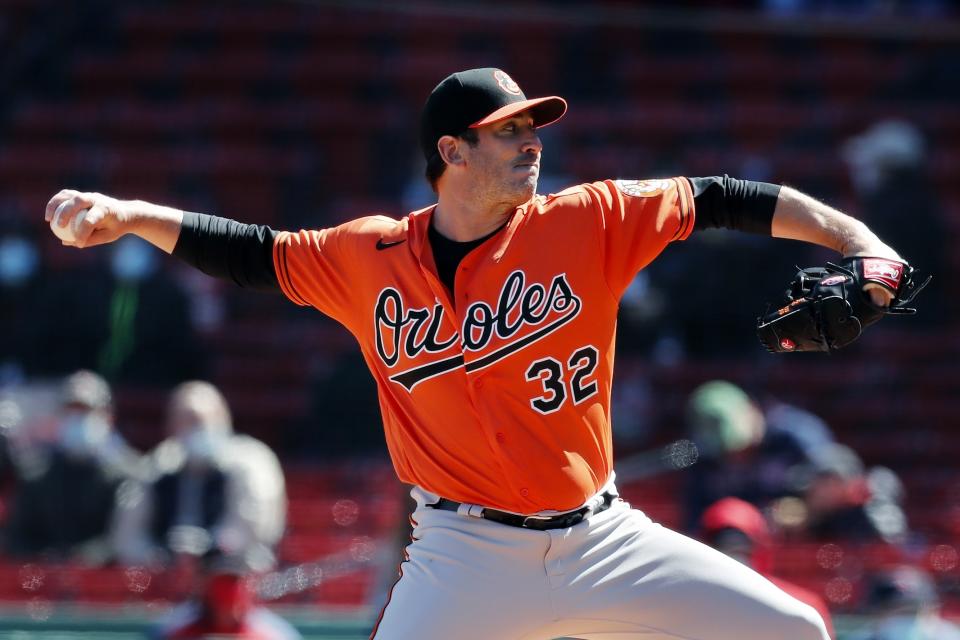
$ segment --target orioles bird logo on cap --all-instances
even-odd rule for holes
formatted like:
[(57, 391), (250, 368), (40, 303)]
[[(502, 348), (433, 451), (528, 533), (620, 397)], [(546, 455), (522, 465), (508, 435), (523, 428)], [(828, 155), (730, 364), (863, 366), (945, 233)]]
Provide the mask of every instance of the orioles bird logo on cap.
[(508, 93), (515, 95), (523, 95), (517, 83), (507, 74), (500, 69), (494, 71), (494, 76), (499, 86)]

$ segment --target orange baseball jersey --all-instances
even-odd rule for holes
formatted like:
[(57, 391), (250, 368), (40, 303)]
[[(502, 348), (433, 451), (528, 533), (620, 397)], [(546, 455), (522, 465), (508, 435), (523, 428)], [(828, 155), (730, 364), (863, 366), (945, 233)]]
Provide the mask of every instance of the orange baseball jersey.
[(450, 499), (522, 514), (577, 508), (604, 485), (612, 470), (610, 402), (618, 302), (632, 278), (672, 241), (686, 239), (694, 226), (692, 187), (685, 178), (638, 181), (605, 181), (576, 186), (556, 194), (537, 196), (515, 211), (506, 226), (464, 257), (456, 272), (455, 291), (449, 293), (438, 278), (427, 233), (434, 206), (410, 213), (399, 221), (382, 216), (364, 217), (327, 230), (278, 233), (274, 247), (274, 266), (283, 292), (295, 303), (314, 307), (345, 325), (355, 336), (378, 386), (387, 444), (399, 479)]

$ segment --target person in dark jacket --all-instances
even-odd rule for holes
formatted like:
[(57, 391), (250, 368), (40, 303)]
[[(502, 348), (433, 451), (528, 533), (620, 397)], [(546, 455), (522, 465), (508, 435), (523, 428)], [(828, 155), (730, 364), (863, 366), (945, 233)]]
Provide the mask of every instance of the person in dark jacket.
[(722, 497), (735, 496), (762, 508), (781, 497), (799, 494), (801, 489), (796, 480), (798, 471), (807, 467), (817, 451), (833, 442), (833, 437), (829, 428), (822, 420), (802, 409), (778, 402), (758, 403), (738, 386), (725, 380), (714, 380), (697, 387), (687, 399), (686, 420), (689, 436), (696, 446), (699, 456), (695, 464), (685, 471), (684, 504), (686, 529), (693, 532), (705, 510)]
[(864, 605), (866, 612), (871, 614), (871, 629), (853, 637), (853, 640), (960, 640), (960, 629), (943, 618), (940, 613), (941, 602), (934, 582), (929, 574), (917, 568), (905, 565), (878, 572), (868, 578)]
[(804, 533), (810, 538), (823, 541), (842, 540), (846, 541), (899, 543), (904, 541), (908, 532), (907, 518), (900, 505), (903, 490), (900, 481), (892, 471), (883, 467), (866, 469), (860, 458), (850, 447), (833, 442), (819, 451), (805, 471), (808, 478), (803, 497), (806, 510)]
[(167, 437), (150, 455), (155, 480), (136, 489), (121, 511), (120, 526), (124, 533), (118, 539), (121, 561), (128, 563), (162, 563), (179, 554), (198, 556), (214, 549), (230, 554), (253, 556), (251, 562), (260, 569), (273, 563), (272, 549), (284, 531), (286, 507), (285, 485), (278, 459), (265, 444), (249, 436), (234, 433), (228, 402), (214, 385), (203, 381), (189, 381), (176, 387), (170, 397), (167, 415)]
[(135, 476), (138, 471), (139, 457), (114, 430), (111, 390), (105, 380), (93, 372), (84, 370), (72, 374), (63, 383), (58, 414), (59, 426), (58, 439), (43, 460), (20, 485), (14, 498), (6, 539), (8, 552), (18, 556), (29, 557), (41, 555), (77, 560), (94, 565), (108, 562), (113, 556), (110, 540), (118, 489), (125, 479)]

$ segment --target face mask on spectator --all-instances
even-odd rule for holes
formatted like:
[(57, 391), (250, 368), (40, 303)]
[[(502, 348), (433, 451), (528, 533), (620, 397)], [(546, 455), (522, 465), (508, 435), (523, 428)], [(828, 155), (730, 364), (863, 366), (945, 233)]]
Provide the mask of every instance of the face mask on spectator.
[(77, 456), (86, 456), (96, 452), (107, 436), (110, 426), (100, 417), (94, 414), (73, 413), (67, 417), (62, 424), (60, 434), (60, 443), (63, 450), (69, 454)]
[(37, 252), (33, 245), (25, 239), (18, 237), (9, 237), (0, 241), (0, 284), (7, 286), (17, 286), (28, 280), (35, 270), (38, 262)]
[(209, 429), (200, 427), (196, 427), (180, 440), (189, 461), (208, 463), (214, 459), (222, 447), (224, 440), (223, 436), (215, 433)]
[(143, 241), (136, 238), (125, 238), (116, 243), (111, 258), (111, 265), (114, 276), (119, 280), (126, 282), (136, 282), (144, 279), (153, 273), (156, 268), (156, 257), (153, 249)]
[(912, 614), (905, 614), (888, 617), (879, 626), (876, 637), (880, 640), (932, 640), (932, 637), (924, 633), (920, 617)]

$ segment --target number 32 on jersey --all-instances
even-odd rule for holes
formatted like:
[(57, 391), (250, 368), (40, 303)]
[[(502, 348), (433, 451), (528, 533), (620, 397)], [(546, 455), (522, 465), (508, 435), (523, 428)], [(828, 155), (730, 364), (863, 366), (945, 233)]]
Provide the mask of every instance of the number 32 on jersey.
[(527, 381), (539, 380), (542, 386), (543, 394), (530, 400), (531, 407), (539, 413), (546, 415), (559, 410), (569, 396), (575, 405), (580, 403), (598, 393), (598, 385), (595, 379), (591, 379), (599, 360), (599, 351), (590, 344), (574, 351), (564, 363), (550, 357), (534, 361), (527, 370), (525, 376)]

